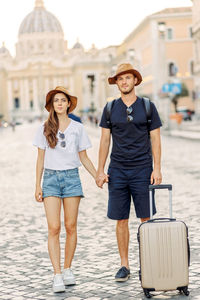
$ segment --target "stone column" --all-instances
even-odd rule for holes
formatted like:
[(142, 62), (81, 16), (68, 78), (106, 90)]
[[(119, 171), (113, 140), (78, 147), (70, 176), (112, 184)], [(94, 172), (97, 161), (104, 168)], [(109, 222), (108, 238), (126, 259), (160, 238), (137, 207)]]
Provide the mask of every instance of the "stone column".
[(69, 86), (68, 78), (69, 77), (65, 76), (63, 78), (63, 84), (65, 88), (69, 88), (69, 87), (68, 84)]
[(37, 113), (37, 110), (39, 113), (40, 107), (39, 109), (39, 104), (38, 91), (38, 87), (37, 80), (35, 77), (33, 80), (33, 97), (34, 109)]
[(24, 111), (25, 109), (25, 96), (24, 85), (24, 81), (25, 80), (21, 79), (19, 81), (19, 91), (20, 105), (19, 109), (20, 111)]
[(58, 87), (58, 81), (56, 77), (54, 77), (53, 80), (53, 90), (57, 85)]
[(49, 80), (50, 79), (46, 78), (45, 78), (44, 82), (45, 80), (44, 85), (44, 91), (45, 97), (46, 95), (49, 91), (50, 89), (49, 84)]
[(29, 86), (28, 79), (24, 79), (24, 85), (23, 83), (24, 87), (24, 107), (26, 111), (29, 111), (30, 109), (30, 105), (29, 90)]
[(160, 66), (159, 65), (157, 60), (158, 60), (159, 53), (158, 52), (159, 41), (158, 40), (158, 32), (157, 23), (156, 21), (152, 21), (151, 29), (152, 33), (153, 42), (152, 47), (153, 55), (152, 60), (152, 66), (153, 84), (153, 100), (157, 105), (158, 101), (158, 76)]
[(7, 83), (7, 87), (8, 103), (8, 109), (9, 121), (12, 117), (12, 112), (14, 108), (14, 102), (13, 104), (14, 98), (13, 100), (12, 85), (12, 81), (10, 80), (9, 79)]

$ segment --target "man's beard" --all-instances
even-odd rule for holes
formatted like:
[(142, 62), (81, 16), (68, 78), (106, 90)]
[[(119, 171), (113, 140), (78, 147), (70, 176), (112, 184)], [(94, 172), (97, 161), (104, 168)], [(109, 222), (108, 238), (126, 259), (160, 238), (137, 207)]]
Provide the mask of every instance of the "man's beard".
[(127, 95), (131, 93), (133, 91), (134, 87), (134, 86), (131, 88), (129, 89), (131, 90), (125, 91), (120, 90), (122, 94)]

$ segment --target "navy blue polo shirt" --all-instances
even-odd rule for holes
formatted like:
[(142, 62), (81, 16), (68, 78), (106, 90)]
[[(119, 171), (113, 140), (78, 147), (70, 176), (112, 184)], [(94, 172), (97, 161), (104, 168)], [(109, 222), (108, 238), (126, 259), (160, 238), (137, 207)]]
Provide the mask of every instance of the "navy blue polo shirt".
[[(114, 104), (111, 111), (110, 119), (112, 126), (112, 138), (113, 142), (111, 154), (110, 159), (111, 157), (110, 167), (122, 168), (126, 169), (130, 169), (137, 166), (151, 166), (152, 162), (151, 145), (148, 133), (147, 124), (147, 118), (146, 113), (143, 102), (144, 101), (140, 98), (138, 96), (136, 100), (131, 106), (133, 110), (131, 114), (133, 117), (133, 121), (128, 123), (127, 118), (127, 113), (126, 111), (127, 107), (124, 103), (121, 98), (117, 99)], [(152, 110), (150, 131), (158, 128), (162, 126), (162, 124), (155, 105), (151, 101)], [(106, 117), (106, 106), (104, 108), (100, 124), (100, 127), (109, 128)]]

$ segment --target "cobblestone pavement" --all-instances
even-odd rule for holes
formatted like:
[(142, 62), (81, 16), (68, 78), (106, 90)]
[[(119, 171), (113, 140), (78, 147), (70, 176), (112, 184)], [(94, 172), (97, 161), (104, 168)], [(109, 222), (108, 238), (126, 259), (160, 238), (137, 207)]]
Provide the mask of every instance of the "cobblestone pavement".
[[(0, 167), (1, 165), (0, 182), (1, 197), (0, 202), (0, 299), (26, 300), (31, 299), (59, 300), (64, 299), (78, 300), (85, 299), (91, 300), (110, 299), (144, 299), (138, 276), (138, 247), (136, 236), (139, 223), (132, 208), (130, 220), (130, 257), (131, 279), (124, 283), (117, 283), (113, 280), (115, 273), (119, 267), (119, 259), (115, 235), (115, 222), (106, 218), (107, 202), (107, 190), (106, 185), (103, 190), (97, 188), (92, 179), (82, 166), (80, 170), (85, 196), (81, 201), (78, 225), (78, 244), (72, 267), (77, 278), (77, 286), (66, 287), (66, 293), (53, 294), (51, 287), (53, 272), (47, 252), (47, 226), (44, 213), (43, 204), (36, 203), (34, 199), (35, 166), (36, 150), (32, 145), (32, 140), (38, 124), (34, 123), (16, 127), (16, 131), (12, 132), (10, 128), (1, 130)], [(163, 136), (163, 183), (173, 183), (173, 206), (174, 216), (185, 221), (189, 228), (189, 233), (191, 248), (190, 284), (190, 296), (186, 297), (175, 292), (160, 293), (154, 293), (156, 299), (200, 299), (200, 225), (199, 216), (200, 206), (199, 195), (200, 173), (200, 142), (172, 137)], [(88, 152), (94, 163), (97, 164), (97, 155), (100, 132), (97, 128), (86, 127), (94, 145)], [(158, 216), (166, 216), (168, 195), (166, 191), (160, 191), (157, 195)], [(63, 250), (65, 235), (62, 222), (61, 242)]]

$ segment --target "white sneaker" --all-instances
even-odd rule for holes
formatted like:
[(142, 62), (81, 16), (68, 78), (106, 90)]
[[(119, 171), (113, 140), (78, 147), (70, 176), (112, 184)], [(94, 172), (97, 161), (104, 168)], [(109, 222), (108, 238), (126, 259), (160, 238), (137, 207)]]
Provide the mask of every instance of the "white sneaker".
[(64, 292), (65, 290), (65, 286), (63, 280), (62, 274), (56, 274), (55, 276), (54, 274), (53, 283), (53, 292), (55, 293), (60, 292)]
[(63, 279), (64, 285), (75, 285), (76, 283), (75, 277), (71, 269), (69, 268), (65, 269), (63, 271)]

